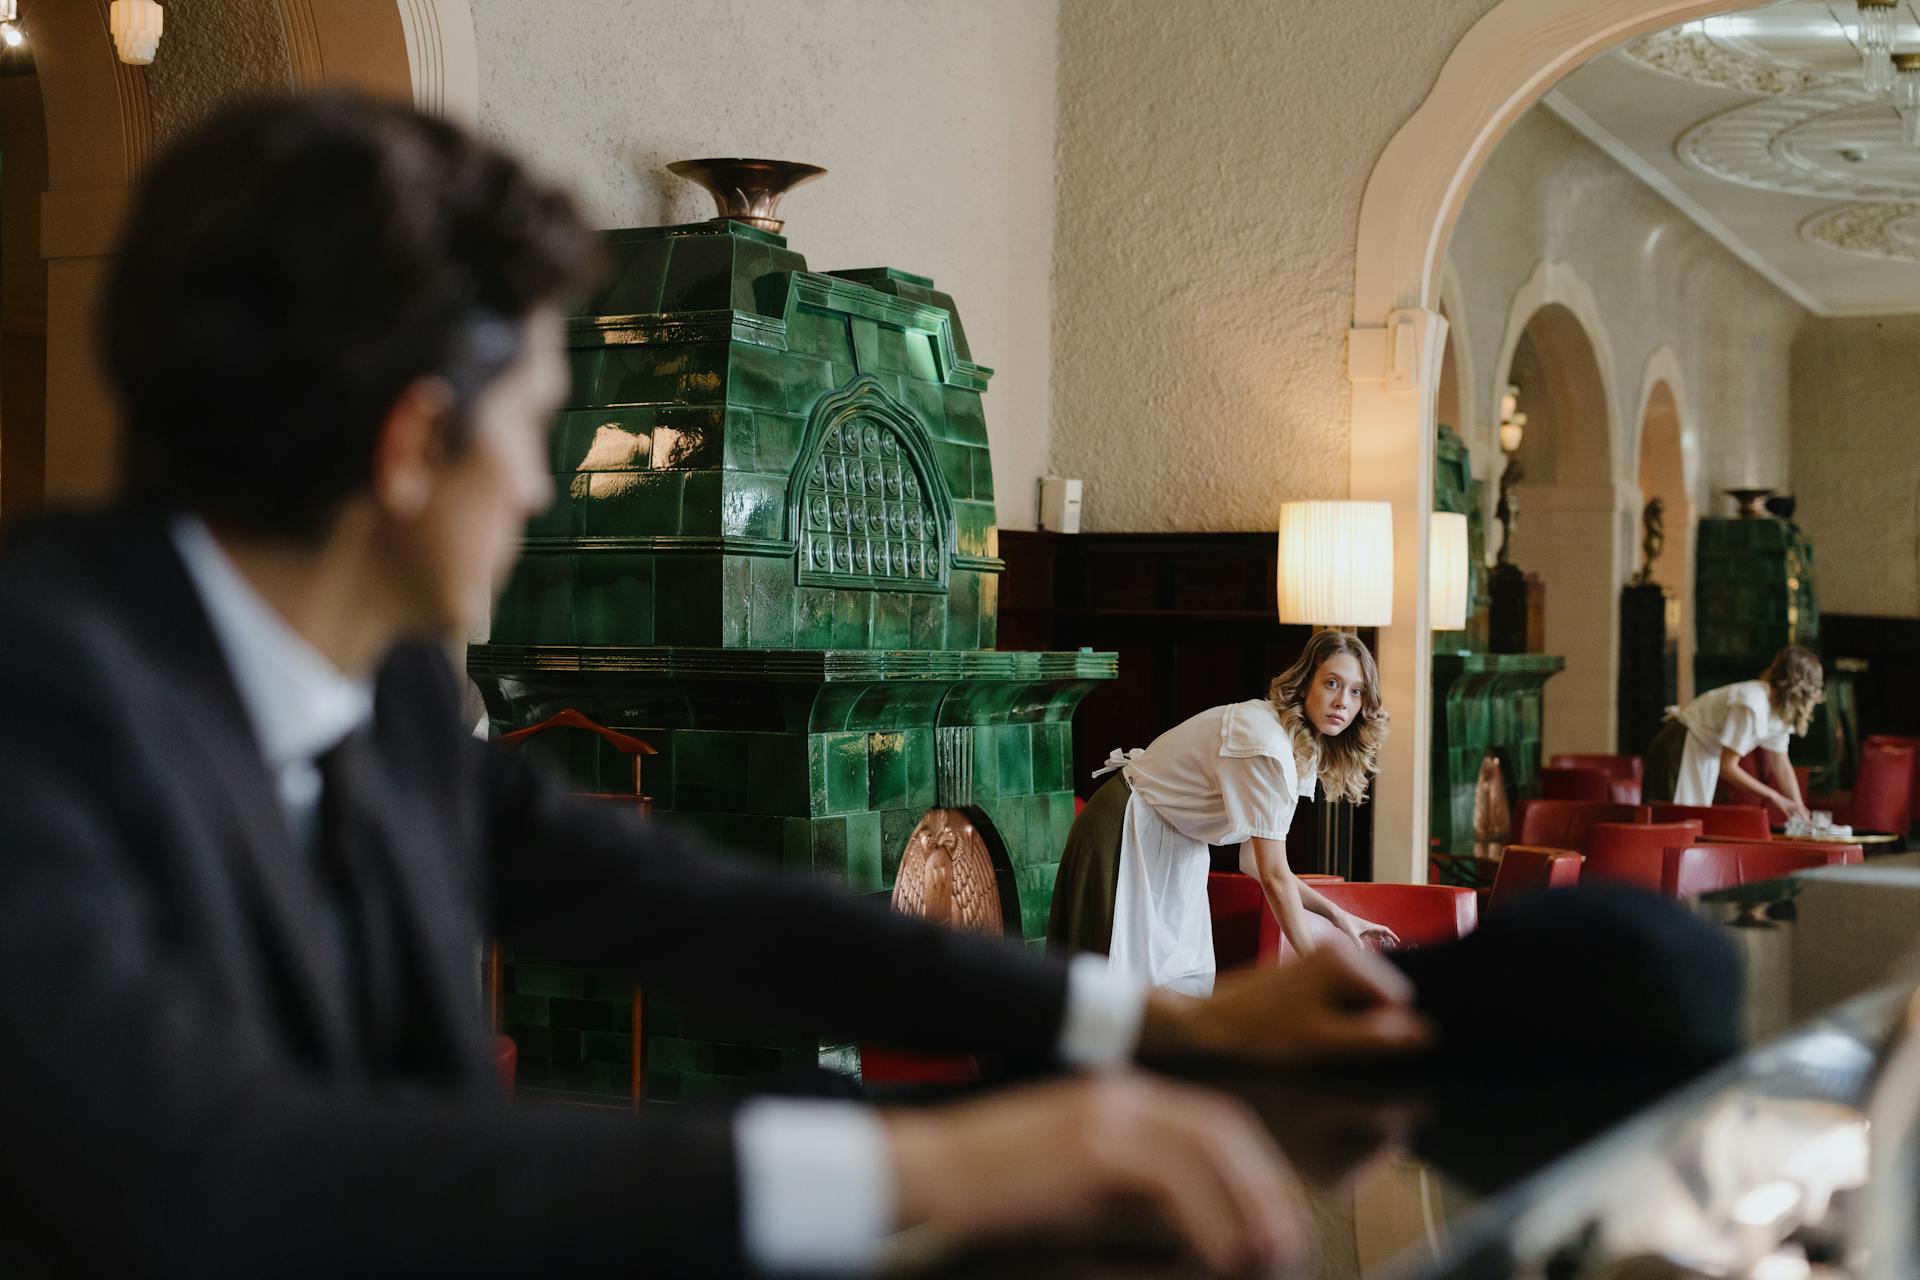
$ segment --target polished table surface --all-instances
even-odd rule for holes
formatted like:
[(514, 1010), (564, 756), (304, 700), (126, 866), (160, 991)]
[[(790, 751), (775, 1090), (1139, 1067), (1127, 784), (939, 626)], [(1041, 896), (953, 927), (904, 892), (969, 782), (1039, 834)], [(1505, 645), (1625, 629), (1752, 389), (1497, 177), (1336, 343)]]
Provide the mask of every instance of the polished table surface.
[[(1429, 1280), (1458, 1277), (1641, 1277), (1744, 1273), (1757, 1263), (1770, 1276), (1852, 1276), (1834, 1264), (1852, 1227), (1866, 1147), (1865, 1105), (1873, 1066), (1911, 985), (1889, 982), (1920, 929), (1920, 865), (1834, 868), (1709, 896), (1696, 909), (1725, 924), (1748, 963), (1747, 1031), (1756, 1048), (1690, 1082), (1584, 1075), (1579, 1064), (1499, 1063), (1432, 1076), (1271, 1074), (1208, 1077), (1253, 1105), (1301, 1173), (1313, 1242), (1300, 1277)], [(936, 1267), (942, 1275), (1032, 1277), (1199, 1276), (1205, 1272), (1149, 1234), (1120, 1226), (1094, 1244), (1030, 1242)], [(1766, 1222), (1751, 1222), (1776, 1208), (1790, 1185), (1793, 1203)]]

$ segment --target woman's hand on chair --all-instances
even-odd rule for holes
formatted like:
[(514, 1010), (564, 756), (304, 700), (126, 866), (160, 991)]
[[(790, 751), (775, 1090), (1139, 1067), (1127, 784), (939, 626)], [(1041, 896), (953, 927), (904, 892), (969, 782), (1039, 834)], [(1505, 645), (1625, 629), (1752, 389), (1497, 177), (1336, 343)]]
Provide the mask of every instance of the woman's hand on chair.
[(1380, 950), (1400, 946), (1400, 940), (1395, 932), (1387, 926), (1358, 917), (1349, 912), (1343, 911), (1335, 923), (1340, 930), (1358, 946), (1364, 949)]

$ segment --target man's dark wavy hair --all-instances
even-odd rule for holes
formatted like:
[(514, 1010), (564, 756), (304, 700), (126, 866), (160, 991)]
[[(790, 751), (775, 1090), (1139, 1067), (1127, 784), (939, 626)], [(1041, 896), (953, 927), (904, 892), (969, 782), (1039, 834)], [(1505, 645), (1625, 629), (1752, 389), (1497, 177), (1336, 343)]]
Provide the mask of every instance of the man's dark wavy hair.
[(225, 109), (158, 160), (135, 202), (104, 292), (99, 321), (107, 373), (124, 409), (127, 488), (137, 497), (183, 507), (236, 532), (310, 540), (322, 532), (342, 500), (370, 484), (378, 429), (406, 387), (424, 376), (444, 378), (457, 397), (446, 427), (450, 449), (465, 443), (463, 407), (517, 356), (525, 317), (585, 284), (597, 261), (597, 241), (565, 192), (534, 179), (515, 158), (448, 123), (405, 107), (338, 95), (253, 102)]

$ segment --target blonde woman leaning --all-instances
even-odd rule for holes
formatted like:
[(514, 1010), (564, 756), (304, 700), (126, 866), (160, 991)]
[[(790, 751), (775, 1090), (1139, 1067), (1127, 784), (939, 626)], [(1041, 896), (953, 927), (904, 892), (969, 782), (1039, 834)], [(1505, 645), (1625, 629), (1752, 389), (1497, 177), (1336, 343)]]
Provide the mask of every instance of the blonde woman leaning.
[[(1789, 817), (1806, 818), (1807, 810), (1787, 753), (1790, 734), (1804, 735), (1823, 696), (1823, 672), (1818, 656), (1801, 645), (1782, 647), (1759, 678), (1722, 686), (1699, 696), (1667, 721), (1646, 750), (1642, 793), (1648, 801), (1670, 800), (1684, 805), (1711, 805), (1721, 776), (1733, 786), (1780, 806)], [(1739, 762), (1756, 747), (1764, 751), (1776, 788), (1748, 773)]]
[(1111, 967), (1153, 985), (1204, 996), (1213, 988), (1214, 962), (1207, 888), (1209, 845), (1240, 845), (1241, 868), (1259, 880), (1286, 938), (1302, 955), (1314, 949), (1318, 935), (1396, 942), (1391, 930), (1349, 914), (1300, 881), (1288, 866), (1285, 842), (1298, 800), (1312, 796), (1317, 781), (1326, 797), (1355, 801), (1364, 798), (1387, 727), (1373, 656), (1355, 635), (1330, 630), (1313, 636), (1299, 660), (1272, 682), (1267, 698), (1210, 708), (1160, 735), (1146, 749), (1113, 754), (1102, 773), (1113, 772), (1073, 824), (1056, 883), (1048, 930), (1051, 946), (1107, 953)]

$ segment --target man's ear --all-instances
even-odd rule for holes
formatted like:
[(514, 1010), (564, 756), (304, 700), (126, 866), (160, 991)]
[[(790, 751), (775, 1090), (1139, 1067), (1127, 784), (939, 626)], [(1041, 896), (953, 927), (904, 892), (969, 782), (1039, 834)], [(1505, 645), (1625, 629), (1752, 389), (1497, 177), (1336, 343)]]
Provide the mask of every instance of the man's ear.
[(393, 404), (379, 430), (375, 447), (372, 492), (382, 511), (401, 518), (418, 515), (431, 500), (438, 471), (447, 454), (441, 424), (454, 407), (454, 392), (445, 380), (429, 376), (410, 383)]

